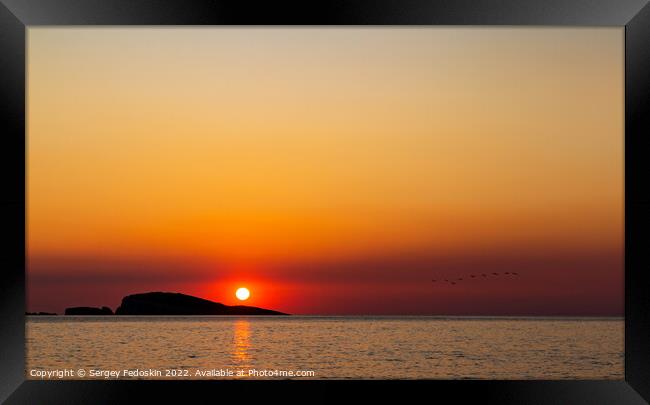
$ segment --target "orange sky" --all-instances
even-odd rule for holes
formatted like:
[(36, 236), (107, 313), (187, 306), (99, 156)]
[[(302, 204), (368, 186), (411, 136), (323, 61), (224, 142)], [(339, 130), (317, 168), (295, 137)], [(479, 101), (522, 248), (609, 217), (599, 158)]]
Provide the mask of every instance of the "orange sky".
[[(442, 313), (623, 314), (623, 30), (619, 28), (236, 28), (29, 28), (28, 33), (28, 123), (27, 144), (28, 310), (61, 310), (74, 305), (117, 305), (124, 294), (162, 289), (189, 293), (234, 305), (234, 290), (241, 284), (252, 289), (250, 304), (296, 313), (437, 314)], [(430, 279), (488, 269), (519, 270), (520, 279), (496, 279), (451, 287), (431, 284)]]

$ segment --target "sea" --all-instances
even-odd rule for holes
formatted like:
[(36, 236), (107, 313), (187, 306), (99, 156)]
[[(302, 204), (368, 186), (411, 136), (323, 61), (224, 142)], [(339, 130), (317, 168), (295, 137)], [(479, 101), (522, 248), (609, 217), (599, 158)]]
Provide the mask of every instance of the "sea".
[(622, 318), (450, 318), (446, 317), (298, 316), (28, 316), (26, 323), (26, 379), (37, 379), (347, 379), (601, 379), (620, 380), (624, 378), (624, 322)]

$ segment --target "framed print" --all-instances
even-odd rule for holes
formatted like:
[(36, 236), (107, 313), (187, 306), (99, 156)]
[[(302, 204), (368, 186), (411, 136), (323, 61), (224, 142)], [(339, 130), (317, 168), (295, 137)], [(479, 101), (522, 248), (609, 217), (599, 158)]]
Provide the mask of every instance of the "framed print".
[(67, 0), (2, 0), (0, 7), (0, 92), (3, 98), (3, 218), (2, 397), (8, 403), (115, 403), (147, 400), (213, 402), (227, 397), (249, 402), (292, 396), (338, 401), (346, 388), (359, 398), (402, 401), (413, 395), (495, 403), (646, 403), (650, 397), (650, 308), (647, 292), (648, 141), (650, 8), (645, 1), (412, 1), (286, 2)]

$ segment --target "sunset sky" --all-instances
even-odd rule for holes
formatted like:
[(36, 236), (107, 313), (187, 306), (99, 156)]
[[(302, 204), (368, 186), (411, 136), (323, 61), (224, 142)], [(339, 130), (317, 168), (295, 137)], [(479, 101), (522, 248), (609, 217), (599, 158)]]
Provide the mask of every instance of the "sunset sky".
[[(150, 291), (176, 291), (234, 305), (237, 286), (249, 287), (252, 296), (244, 303), (296, 314), (564, 315), (623, 315), (623, 28), (243, 28), (28, 28), (27, 216), (28, 310), (62, 312), (67, 306), (117, 306), (124, 295)], [(469, 279), (467, 275), (508, 271), (519, 275)], [(456, 285), (430, 281), (463, 277)]]

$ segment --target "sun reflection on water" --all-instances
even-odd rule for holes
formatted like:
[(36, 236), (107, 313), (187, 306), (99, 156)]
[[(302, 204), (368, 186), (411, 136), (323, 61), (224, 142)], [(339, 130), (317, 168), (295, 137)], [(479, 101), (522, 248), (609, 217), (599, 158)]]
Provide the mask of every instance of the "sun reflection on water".
[(250, 321), (243, 319), (241, 319), (234, 322), (233, 330), (234, 328), (233, 347), (232, 356), (233, 362), (236, 366), (241, 367), (249, 365), (251, 357), (249, 353), (250, 345)]

